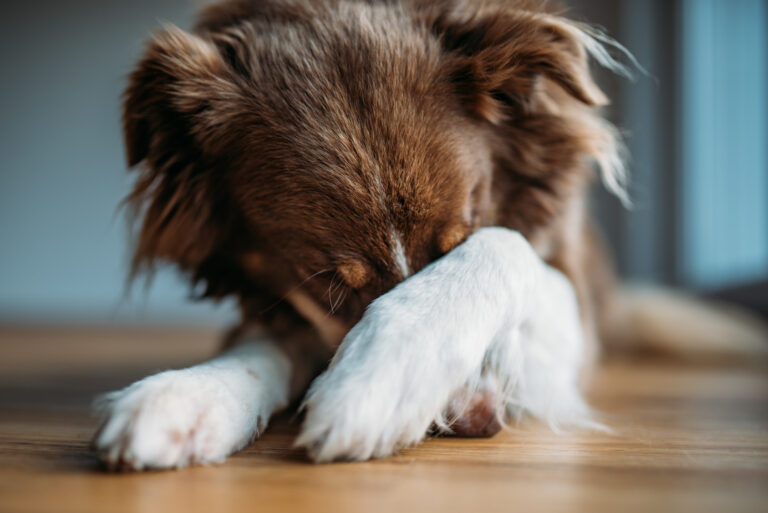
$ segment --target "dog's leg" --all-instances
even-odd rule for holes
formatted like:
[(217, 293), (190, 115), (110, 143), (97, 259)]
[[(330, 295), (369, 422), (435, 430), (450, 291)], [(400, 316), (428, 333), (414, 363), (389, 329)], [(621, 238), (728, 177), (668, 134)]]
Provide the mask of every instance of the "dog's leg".
[(400, 447), (420, 441), (432, 423), (445, 426), (445, 409), (456, 409), (455, 397), (467, 389), (480, 389), (480, 378), (485, 370), (494, 374), (500, 384), (499, 407), (514, 411), (518, 405), (544, 417), (554, 418), (562, 396), (565, 403), (574, 398), (582, 406), (576, 382), (583, 347), (575, 296), (566, 278), (544, 264), (521, 234), (501, 228), (488, 228), (478, 231), (467, 242), (372, 303), (361, 322), (348, 334), (327, 371), (315, 381), (306, 400), (307, 416), (297, 445), (306, 447), (316, 461), (359, 460), (390, 455)]
[(104, 421), (93, 442), (102, 460), (111, 467), (137, 470), (177, 468), (193, 464), (209, 464), (222, 461), (229, 455), (245, 446), (263, 431), (271, 415), (286, 406), (295, 394), (303, 389), (311, 378), (312, 362), (306, 361), (312, 354), (302, 336), (281, 338), (279, 343), (263, 333), (244, 330), (235, 346), (214, 359), (186, 369), (166, 371), (143, 379), (122, 390), (106, 394), (97, 402)]

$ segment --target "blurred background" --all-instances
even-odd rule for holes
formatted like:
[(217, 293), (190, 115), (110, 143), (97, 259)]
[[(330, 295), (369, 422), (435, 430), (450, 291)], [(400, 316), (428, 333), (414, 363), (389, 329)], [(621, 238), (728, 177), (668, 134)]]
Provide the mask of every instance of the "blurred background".
[[(33, 0), (0, 5), (0, 58), (4, 68), (0, 86), (0, 322), (14, 324), (178, 324), (225, 325), (235, 318), (233, 304), (190, 303), (186, 285), (170, 268), (159, 273), (150, 287), (137, 286), (127, 295), (125, 280), (129, 249), (124, 212), (118, 208), (134, 177), (126, 173), (119, 119), (121, 91), (149, 33), (166, 21), (189, 28), (199, 0), (136, 0), (129, 2), (94, 0)], [(634, 210), (628, 211), (600, 190), (595, 191), (595, 210), (614, 249), (621, 274), (628, 280), (666, 284), (737, 301), (768, 312), (768, 0), (573, 0), (566, 2), (570, 16), (600, 25), (633, 52), (649, 73), (632, 82), (601, 75), (600, 82), (615, 101), (607, 113), (625, 131), (632, 158)]]

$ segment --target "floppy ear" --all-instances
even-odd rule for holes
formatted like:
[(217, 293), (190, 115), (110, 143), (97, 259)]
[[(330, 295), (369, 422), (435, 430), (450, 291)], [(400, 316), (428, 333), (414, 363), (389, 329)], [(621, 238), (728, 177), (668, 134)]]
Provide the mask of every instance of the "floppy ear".
[[(510, 147), (515, 148), (520, 174), (536, 173), (540, 176), (559, 170), (578, 167), (582, 157), (588, 157), (598, 164), (605, 186), (626, 204), (630, 204), (625, 188), (627, 175), (623, 159), (623, 145), (618, 130), (592, 107), (604, 106), (609, 102), (590, 74), (589, 61), (591, 56), (601, 65), (621, 75), (632, 77), (630, 71), (610, 55), (608, 48), (613, 48), (624, 54), (639, 69), (637, 62), (622, 46), (597, 30), (559, 16), (515, 9), (492, 7), (464, 11), (460, 8), (436, 17), (432, 26), (446, 53), (445, 66), (452, 87), (470, 113), (499, 127)], [(552, 162), (552, 149), (557, 147), (558, 163)], [(519, 147), (521, 137), (527, 136), (528, 147)], [(532, 146), (535, 140), (539, 142), (536, 152)], [(526, 156), (538, 156), (525, 163)]]
[(130, 78), (130, 82), (124, 96), (123, 126), (128, 163), (132, 167), (141, 164), (139, 177), (127, 201), (140, 223), (133, 263), (133, 273), (144, 267), (151, 267), (155, 260), (163, 260), (179, 264), (182, 269), (194, 271), (221, 241), (223, 220), (217, 216), (218, 188), (215, 183), (221, 167), (227, 161), (223, 156), (226, 139), (219, 127), (237, 113), (238, 84), (233, 71), (212, 42), (170, 26), (150, 42), (142, 59)]
[(594, 57), (602, 64), (624, 74), (627, 70), (609, 55), (603, 43), (613, 44), (611, 40), (588, 27), (558, 16), (514, 10), (487, 9), (467, 14), (456, 12), (446, 13), (438, 17), (433, 25), (433, 30), (441, 39), (444, 48), (451, 58), (446, 61), (451, 79), (462, 97), (476, 114), (497, 124), (504, 115), (505, 108), (510, 104), (523, 103), (533, 94), (541, 77), (550, 79), (574, 98), (588, 106), (603, 106), (609, 101), (592, 79), (589, 68), (589, 55)]

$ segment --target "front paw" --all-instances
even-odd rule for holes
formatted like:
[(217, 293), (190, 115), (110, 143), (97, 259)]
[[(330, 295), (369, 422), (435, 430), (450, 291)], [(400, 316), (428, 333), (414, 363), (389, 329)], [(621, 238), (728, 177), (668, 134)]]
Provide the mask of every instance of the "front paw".
[(387, 313), (386, 304), (380, 299), (370, 307), (363, 319), (348, 334), (327, 371), (317, 378), (307, 395), (304, 404), (306, 415), (296, 446), (306, 448), (311, 458), (317, 462), (340, 461), (358, 461), (391, 455), (399, 448), (417, 443), (422, 439), (439, 409), (434, 394), (424, 394), (425, 388), (419, 379), (423, 377), (412, 368), (418, 365), (419, 360), (393, 348), (409, 341), (394, 329), (397, 325)]
[[(361, 320), (347, 335), (338, 350), (328, 370), (315, 381), (305, 400), (306, 417), (296, 445), (306, 448), (311, 458), (317, 462), (338, 461), (357, 461), (389, 456), (401, 448), (421, 442), (433, 423), (443, 425), (443, 411), (452, 393), (480, 368), (484, 351), (482, 343), (465, 344), (467, 328), (452, 322), (451, 302), (435, 297), (436, 285), (443, 277), (422, 272), (373, 302)], [(476, 336), (482, 341), (485, 337), (482, 333)]]
[(416, 354), (409, 354), (407, 348), (419, 347), (401, 333), (379, 299), (345, 338), (328, 370), (314, 382), (304, 402), (306, 416), (296, 446), (306, 448), (311, 458), (318, 462), (341, 461), (359, 461), (393, 455), (398, 449), (420, 442), (434, 420), (439, 417), (447, 398), (442, 397), (443, 384), (424, 372), (423, 358)]
[(346, 461), (359, 461), (390, 456), (401, 448), (415, 444), (422, 440), (433, 420), (431, 413), (420, 412), (412, 405), (400, 404), (396, 385), (389, 390), (378, 383), (370, 386), (356, 384), (353, 378), (342, 384), (335, 375), (323, 375), (314, 385), (305, 403), (306, 415), (296, 446), (306, 448), (311, 459), (317, 462)]
[(209, 464), (223, 461), (228, 455), (248, 443), (252, 433), (250, 413), (244, 410), (225, 383), (200, 370), (187, 369), (176, 371), (169, 371), (144, 379), (122, 390), (104, 395), (97, 403), (97, 408), (103, 418), (103, 422), (93, 441), (93, 445), (100, 457), (110, 468), (135, 470), (180, 468), (192, 464)]

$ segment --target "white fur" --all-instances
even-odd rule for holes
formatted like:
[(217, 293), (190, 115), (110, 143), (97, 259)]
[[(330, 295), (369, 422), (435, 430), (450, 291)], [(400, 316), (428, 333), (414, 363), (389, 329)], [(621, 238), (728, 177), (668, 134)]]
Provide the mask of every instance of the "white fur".
[(210, 361), (187, 369), (168, 371), (143, 379), (122, 390), (105, 395), (97, 403), (105, 421), (93, 442), (103, 461), (114, 467), (124, 467), (136, 470), (178, 468), (193, 464), (208, 464), (222, 461), (229, 455), (245, 446), (264, 429), (271, 414), (287, 405), (289, 396), (291, 361), (268, 340), (259, 339), (246, 342)]
[(401, 278), (405, 279), (411, 276), (412, 272), (402, 241), (401, 237), (393, 228), (390, 234), (393, 254), (392, 256), (393, 260), (401, 274)]
[[(461, 401), (480, 388), (496, 387), (498, 417), (506, 421), (527, 412), (550, 423), (554, 427), (589, 424), (589, 412), (576, 385), (583, 352), (583, 341), (575, 296), (567, 278), (544, 264), (521, 234), (501, 228), (484, 228), (452, 252), (375, 301), (357, 326), (347, 335), (326, 372), (315, 381), (306, 399), (307, 416), (296, 444), (307, 448), (315, 461), (356, 460), (388, 456), (401, 447), (419, 442), (433, 423), (448, 430), (447, 410), (460, 415)], [(93, 442), (105, 463), (134, 469), (182, 467), (189, 464), (218, 462), (247, 444), (263, 430), (271, 414), (288, 404), (292, 365), (288, 357), (267, 339), (255, 337), (213, 360), (191, 368), (157, 374), (104, 397), (100, 404), (105, 423)]]
[(589, 412), (578, 390), (578, 372), (582, 361), (583, 343), (575, 295), (566, 277), (544, 264), (521, 234), (501, 228), (488, 228), (478, 231), (466, 243), (372, 303), (361, 322), (347, 335), (326, 372), (315, 381), (306, 399), (307, 417), (296, 445), (306, 447), (316, 461), (359, 460), (390, 455), (399, 448), (419, 442), (433, 423), (445, 425), (444, 412), (452, 397), (477, 386), (484, 371), (493, 373), (500, 385), (499, 408), (508, 419), (526, 411), (549, 422), (552, 426), (589, 424)]

